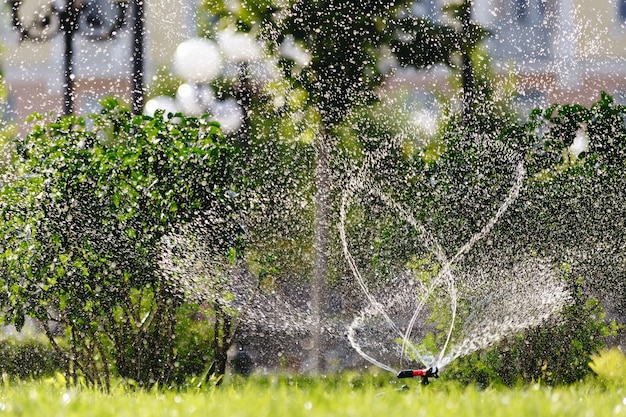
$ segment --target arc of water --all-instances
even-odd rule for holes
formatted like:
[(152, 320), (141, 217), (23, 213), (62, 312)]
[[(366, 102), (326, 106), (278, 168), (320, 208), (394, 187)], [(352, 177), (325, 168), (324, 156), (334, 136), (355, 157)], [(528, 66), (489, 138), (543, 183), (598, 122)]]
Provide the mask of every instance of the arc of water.
[[(450, 273), (450, 279), (448, 280), (448, 284), (449, 292), (452, 304), (452, 313), (451, 322), (447, 333), (446, 340), (440, 352), (439, 356), (435, 365), (439, 368), (439, 365), (450, 341), (452, 333), (453, 332), (456, 320), (458, 304), (458, 299), (453, 277)], [(410, 335), (410, 330), (408, 332)]]
[(349, 251), (345, 229), (346, 211), (348, 196), (351, 192), (351, 187), (349, 187), (342, 197), (342, 203), (340, 207), (340, 225), (339, 230), (343, 252), (350, 269), (357, 280), (360, 287), (371, 306), (377, 310), (396, 333), (397, 332), (401, 337), (402, 333), (396, 324), (387, 313), (381, 303), (376, 300), (367, 287), (354, 259)]
[(341, 214), (341, 222), (342, 226), (340, 229), (340, 234), (344, 255), (353, 274), (357, 279), (358, 283), (371, 306), (377, 310), (392, 327), (396, 331), (401, 335), (402, 333), (394, 322), (389, 316), (380, 302), (375, 299), (365, 284), (364, 280), (347, 246), (347, 241), (344, 226), (345, 211), (342, 203)]
[[(479, 241), (484, 238), (519, 195), (525, 174), (523, 161), (519, 162), (516, 169), (517, 176), (505, 199), (496, 212), (479, 232), (472, 236), (468, 242), (459, 249), (451, 259), (447, 259), (445, 252), (434, 237), (430, 234), (422, 224), (418, 223), (412, 215), (398, 203), (394, 202), (377, 187), (372, 187), (371, 192), (377, 195), (384, 203), (389, 205), (405, 217), (407, 221), (420, 232), (428, 249), (432, 251), (443, 266), (439, 274), (431, 283), (418, 304), (404, 333), (400, 331), (397, 325), (389, 316), (382, 305), (370, 293), (359, 270), (348, 248), (345, 227), (346, 209), (349, 197), (356, 192), (358, 188), (357, 184), (365, 184), (361, 177), (369, 164), (366, 160), (359, 176), (350, 183), (343, 195), (340, 211), (340, 232), (344, 254), (351, 270), (370, 304), (390, 325), (395, 332), (399, 333), (403, 341), (401, 361), (407, 353), (406, 349), (410, 346), (409, 339), (418, 317), (425, 305), (428, 295), (445, 280), (452, 303), (451, 308), (452, 312), (451, 323), (447, 333), (446, 339), (435, 364), (441, 364), (450, 342), (455, 323), (457, 311), (457, 296), (455, 282), (451, 270), (452, 266), (460, 261), (467, 252)], [(352, 344), (362, 356), (377, 366), (392, 371), (394, 370), (366, 354), (353, 339), (353, 332), (348, 334)], [(417, 355), (419, 360), (425, 363), (418, 351), (413, 349)], [(350, 330), (354, 328), (354, 320)]]
[[(505, 199), (496, 212), (478, 233), (474, 234), (467, 243), (460, 248), (450, 260), (445, 262), (441, 271), (429, 287), (429, 291), (427, 294), (440, 284), (444, 277), (448, 279), (448, 286), (452, 302), (452, 313), (451, 324), (447, 333), (446, 339), (438, 357), (437, 364), (441, 362), (449, 344), (454, 326), (457, 311), (456, 292), (454, 284), (454, 279), (451, 273), (452, 266), (460, 261), (465, 254), (479, 241), (487, 235), (500, 218), (507, 210), (512, 202), (516, 200), (519, 195), (525, 174), (525, 169), (523, 161), (520, 161), (516, 168), (517, 176)], [(394, 202), (393, 204), (394, 208), (404, 214), (407, 221), (415, 227), (430, 241), (429, 247), (439, 249), (434, 252), (440, 260), (445, 260), (445, 255), (442, 250), (431, 235), (427, 233), (423, 225), (417, 223), (413, 217), (404, 209), (399, 204)], [(408, 345), (408, 340), (413, 330), (418, 317), (424, 307), (427, 297), (423, 297), (418, 304), (403, 336), (403, 348)], [(385, 196), (384, 202), (389, 203), (390, 199)]]
[[(435, 238), (422, 224), (417, 222), (413, 215), (399, 203), (394, 201), (385, 194), (377, 187), (373, 187), (371, 192), (376, 194), (384, 203), (396, 210), (399, 214), (403, 216), (409, 224), (418, 230), (423, 239), (425, 246), (434, 254), (441, 264), (445, 266), (450, 264), (443, 248)], [(405, 330), (402, 335), (402, 351), (400, 361), (402, 363), (407, 354), (406, 350), (408, 346), (413, 346), (409, 343), (410, 335), (415, 325), (417, 318), (423, 309), (427, 301), (428, 297), (436, 287), (440, 285), (442, 279), (447, 278), (448, 283), (449, 293), (454, 294), (449, 290), (454, 288), (454, 279), (449, 267), (443, 269), (430, 284), (419, 301), (417, 306)], [(451, 325), (452, 329), (456, 316), (456, 309), (457, 305), (455, 297), (453, 298), (451, 308), (452, 312)], [(420, 357), (421, 363), (426, 363)]]
[[(503, 214), (507, 211), (509, 207), (517, 198), (519, 196), (525, 175), (525, 169), (523, 161), (520, 161), (517, 166), (517, 175), (516, 180), (510, 189), (508, 195), (500, 206), (496, 213), (481, 230), (481, 231), (473, 236), (452, 258), (448, 268), (453, 264), (458, 262), (473, 246), (477, 242), (484, 238), (491, 230)], [(453, 322), (448, 332), (446, 340), (440, 352), (437, 363), (441, 363), (450, 341), (454, 324)]]
[(355, 350), (365, 359), (374, 365), (391, 372), (397, 375), (398, 371), (389, 366), (381, 362), (364, 352), (360, 345), (356, 340), (355, 330), (363, 321), (363, 317), (356, 316), (351, 324), (348, 328), (348, 339)]
[(483, 227), (481, 231), (472, 236), (468, 242), (458, 250), (451, 260), (451, 263), (457, 263), (473, 246), (473, 245), (485, 237), (499, 220), (502, 215), (507, 211), (509, 207), (518, 197), (522, 187), (524, 178), (526, 173), (525, 169), (524, 162), (520, 161), (516, 168), (516, 178), (505, 199), (497, 211)]
[[(378, 312), (391, 327), (396, 334), (404, 340), (404, 334), (397, 325), (386, 312), (384, 306), (379, 302), (375, 298), (369, 291), (354, 259), (349, 251), (345, 229), (346, 213), (349, 198), (360, 188), (357, 184), (365, 184), (360, 175), (356, 177), (359, 181), (354, 180), (349, 183), (343, 194), (340, 209), (340, 218), (339, 231), (344, 255), (351, 270), (370, 305)], [(381, 366), (380, 362), (365, 354), (354, 340), (349, 338), (352, 345), (359, 353), (363, 357), (377, 366)], [(369, 165), (369, 161), (367, 159), (360, 172), (363, 174)], [(423, 362), (421, 355), (416, 349), (412, 349), (413, 353)], [(354, 328), (351, 324), (349, 331)], [(385, 365), (383, 369), (390, 368)], [(404, 353), (407, 347), (403, 347)]]
[[(459, 345), (455, 345), (451, 352), (446, 354), (441, 362), (446, 364), (457, 358), (473, 351), (487, 346), (502, 339), (506, 334), (525, 329), (539, 324), (557, 312), (571, 300), (570, 295), (562, 280), (558, 279), (552, 281), (549, 275), (542, 285), (549, 285), (551, 288), (545, 287), (543, 291), (533, 291), (533, 294), (537, 294), (538, 298), (527, 304), (533, 306), (539, 306), (540, 311), (536, 310), (531, 314), (522, 314), (523, 319), (519, 320), (508, 320), (505, 316), (499, 323), (497, 318), (491, 318), (491, 322), (496, 324), (491, 326), (487, 325), (486, 329), (493, 328), (493, 331), (483, 331), (478, 340), (465, 340)], [(478, 306), (491, 303), (494, 295), (490, 294), (478, 302)], [(465, 321), (464, 328), (469, 327), (474, 318), (479, 317), (477, 313), (472, 313)], [(515, 308), (516, 313), (520, 311)]]

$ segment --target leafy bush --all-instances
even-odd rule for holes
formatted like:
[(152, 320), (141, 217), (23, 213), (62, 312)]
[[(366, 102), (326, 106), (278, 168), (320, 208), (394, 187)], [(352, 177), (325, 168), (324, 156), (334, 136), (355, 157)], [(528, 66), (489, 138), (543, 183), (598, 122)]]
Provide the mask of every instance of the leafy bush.
[(446, 372), (447, 375), (466, 383), (475, 383), (481, 386), (496, 384), (505, 384), (510, 386), (521, 383), (541, 382), (550, 385), (568, 384), (581, 380), (593, 371), (589, 364), (594, 356), (605, 346), (606, 338), (617, 331), (614, 323), (606, 323), (602, 307), (596, 299), (583, 296), (580, 281), (569, 281), (573, 302), (563, 311), (559, 320), (547, 325), (528, 329), (523, 333), (503, 341), (493, 348), (470, 355), (453, 362)]
[[(230, 162), (237, 149), (224, 139), (217, 124), (205, 118), (187, 118), (181, 115), (133, 116), (113, 99), (103, 101), (103, 113), (87, 118), (68, 116), (49, 123), (39, 118), (28, 136), (19, 142), (14, 179), (0, 187), (0, 306), (7, 321), (21, 327), (27, 314), (44, 324), (56, 322), (65, 330), (71, 350), (66, 371), (68, 378), (84, 377), (89, 385), (108, 387), (115, 372), (144, 386), (168, 382), (173, 374), (176, 313), (183, 299), (179, 288), (162, 276), (158, 264), (161, 239), (202, 214), (211, 212), (215, 218), (228, 219), (237, 203), (228, 196), (232, 182)], [(216, 233), (208, 244), (226, 250), (233, 240)], [(50, 341), (63, 356), (50, 329), (45, 328)]]

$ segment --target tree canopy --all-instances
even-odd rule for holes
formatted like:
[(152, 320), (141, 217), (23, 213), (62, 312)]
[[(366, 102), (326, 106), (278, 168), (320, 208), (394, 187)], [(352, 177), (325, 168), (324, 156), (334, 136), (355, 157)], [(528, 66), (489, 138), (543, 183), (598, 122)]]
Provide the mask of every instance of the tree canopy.
[[(401, 65), (422, 68), (439, 63), (453, 65), (453, 56), (479, 42), (487, 33), (472, 23), (472, 36), (464, 36), (451, 24), (440, 23), (412, 12), (413, 1), (405, 0), (393, 2), (380, 1), (328, 0), (311, 2), (255, 1), (245, 0), (234, 4), (215, 0), (206, 0), (203, 5), (211, 16), (210, 20), (217, 31), (231, 25), (241, 31), (253, 33), (266, 43), (271, 54), (278, 57), (285, 75), (308, 94), (308, 103), (317, 108), (325, 125), (331, 126), (340, 121), (355, 106), (361, 106), (376, 99), (376, 88), (380, 85), (388, 71), (385, 61), (391, 58)], [(298, 49), (309, 58), (301, 62), (294, 58), (294, 48)], [(213, 27), (206, 27), (206, 35), (214, 37)], [(453, 15), (458, 14), (455, 8)]]

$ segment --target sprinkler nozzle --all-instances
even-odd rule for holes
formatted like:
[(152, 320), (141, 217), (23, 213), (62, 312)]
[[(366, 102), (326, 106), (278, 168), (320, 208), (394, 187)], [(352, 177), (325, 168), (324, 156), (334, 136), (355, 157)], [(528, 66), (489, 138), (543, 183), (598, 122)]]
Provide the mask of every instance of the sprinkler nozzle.
[(411, 378), (415, 376), (413, 373), (415, 371), (411, 370), (402, 370), (397, 374), (397, 378)]
[(421, 369), (413, 370), (404, 370), (400, 371), (397, 375), (398, 378), (403, 378), (422, 377), (422, 383), (426, 386), (429, 382), (429, 378), (439, 378), (438, 372), (438, 368), (434, 365), (433, 367)]

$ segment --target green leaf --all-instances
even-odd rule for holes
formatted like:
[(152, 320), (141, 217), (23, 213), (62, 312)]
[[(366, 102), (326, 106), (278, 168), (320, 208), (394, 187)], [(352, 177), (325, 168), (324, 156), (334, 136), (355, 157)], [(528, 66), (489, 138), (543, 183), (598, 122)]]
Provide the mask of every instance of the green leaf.
[(14, 312), (13, 319), (12, 321), (18, 332), (22, 332), (21, 331), (25, 323), (25, 315), (23, 311), (19, 310)]

